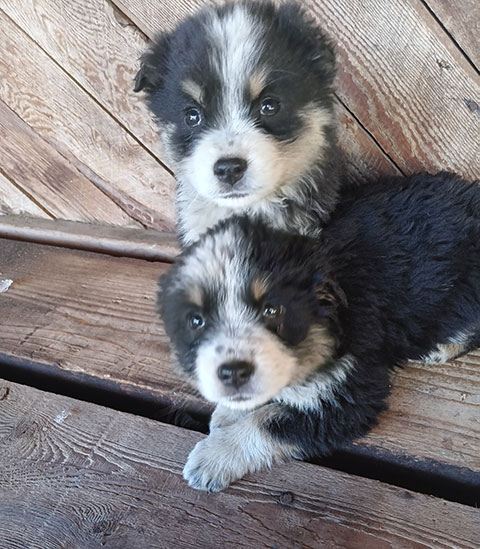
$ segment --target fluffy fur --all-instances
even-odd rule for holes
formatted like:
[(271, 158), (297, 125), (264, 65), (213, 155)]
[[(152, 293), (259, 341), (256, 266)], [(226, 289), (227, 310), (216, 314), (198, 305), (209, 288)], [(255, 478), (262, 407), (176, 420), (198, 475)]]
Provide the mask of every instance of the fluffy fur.
[(391, 370), (408, 360), (443, 359), (480, 346), (480, 186), (447, 174), (406, 178), (390, 178), (367, 187), (349, 190), (318, 241), (273, 230), (260, 222), (234, 217), (210, 231), (196, 244), (188, 248), (161, 281), (160, 309), (180, 371), (217, 407), (212, 418), (210, 435), (196, 446), (185, 465), (184, 476), (192, 487), (205, 490), (220, 490), (247, 473), (295, 457), (326, 454), (368, 431), (375, 423), (389, 393)]
[(142, 58), (141, 67), (137, 75), (135, 90), (145, 92), (148, 106), (157, 120), (166, 150), (178, 181), (177, 209), (180, 238), (184, 244), (190, 243), (219, 220), (241, 213), (262, 218), (275, 227), (305, 234), (315, 234), (334, 208), (339, 185), (340, 157), (337, 153), (332, 87), (335, 74), (335, 61), (333, 49), (326, 37), (309, 19), (298, 4), (289, 3), (276, 7), (270, 2), (243, 1), (205, 8), (181, 23), (173, 32), (160, 34)]

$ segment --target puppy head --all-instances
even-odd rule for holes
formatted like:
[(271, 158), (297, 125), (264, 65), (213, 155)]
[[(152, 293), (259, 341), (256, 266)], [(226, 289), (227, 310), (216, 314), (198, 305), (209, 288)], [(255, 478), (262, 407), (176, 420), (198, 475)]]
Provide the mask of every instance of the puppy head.
[(320, 161), (326, 143), (325, 130), (333, 125), (333, 96), (332, 87), (335, 71), (334, 51), (325, 37), (308, 19), (297, 4), (286, 4), (278, 8), (269, 2), (240, 2), (213, 8), (207, 8), (185, 21), (173, 32), (160, 35), (143, 57), (136, 79), (135, 91), (145, 90), (149, 107), (158, 120), (165, 145), (180, 182), (191, 186), (201, 195), (221, 206), (245, 208), (261, 199), (275, 196), (281, 187), (285, 189)]
[(329, 284), (324, 281), (312, 261), (313, 242), (305, 238), (268, 229), (260, 223), (234, 217), (206, 233), (199, 242), (189, 247), (161, 281), (160, 310), (178, 362), (182, 371), (208, 400), (234, 408), (248, 409), (268, 401), (289, 385), (305, 380), (315, 369), (331, 360), (335, 344), (329, 324), (338, 301)]

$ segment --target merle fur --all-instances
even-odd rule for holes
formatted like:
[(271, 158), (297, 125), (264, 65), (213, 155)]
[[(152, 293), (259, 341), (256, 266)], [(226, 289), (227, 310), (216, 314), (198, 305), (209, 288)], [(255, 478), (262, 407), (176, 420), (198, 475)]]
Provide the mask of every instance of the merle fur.
[[(330, 363), (319, 365), (319, 369), (335, 369), (335, 361), (347, 354), (354, 358), (355, 366), (344, 382), (336, 387), (334, 398), (323, 402), (319, 396), (316, 408), (307, 412), (293, 406), (280, 405), (276, 416), (263, 425), (265, 432), (281, 442), (294, 443), (300, 456), (327, 454), (365, 433), (375, 424), (390, 391), (390, 373), (408, 360), (421, 360), (439, 344), (448, 344), (458, 333), (470, 332), (470, 338), (464, 352), (480, 347), (480, 184), (467, 182), (452, 174), (442, 173), (435, 175), (418, 175), (406, 178), (389, 177), (368, 186), (347, 189), (328, 226), (323, 230), (319, 241), (273, 230), (262, 223), (245, 218), (233, 218), (223, 222), (210, 232), (214, 234), (230, 224), (238, 228), (239, 246), (251, 244), (250, 264), (261, 271), (271, 272), (272, 282), (269, 299), (284, 304), (291, 319), (289, 334), (295, 341), (315, 323), (326, 323), (338, 342)], [(184, 312), (179, 295), (160, 292), (159, 301), (166, 328), (176, 347), (182, 341)], [(174, 267), (162, 281), (163, 289), (171, 284), (177, 273)], [(194, 352), (188, 341), (183, 340), (184, 348)], [(199, 242), (184, 253), (194, 253)]]
[[(244, 101), (250, 108), (258, 126), (263, 125), (263, 131), (281, 142), (293, 142), (303, 127), (298, 112), (311, 101), (331, 113), (332, 123), (324, 127), (325, 145), (315, 164), (308, 167), (312, 175), (300, 183), (298, 194), (283, 199), (277, 215), (285, 215), (293, 230), (307, 235), (309, 230), (316, 230), (327, 221), (336, 203), (344, 166), (337, 144), (333, 86), (336, 70), (335, 52), (332, 43), (305, 12), (299, 3), (291, 2), (276, 6), (270, 1), (259, 2), (244, 0), (235, 3), (243, 5), (257, 19), (268, 26), (264, 38), (268, 46), (258, 57), (258, 65), (272, 67), (273, 80), (261, 96), (278, 96), (287, 107), (274, 117), (261, 120), (254, 113), (259, 109), (249, 95), (249, 90), (245, 90)], [(203, 28), (212, 7), (187, 17), (174, 31), (159, 33), (141, 59), (141, 66), (136, 76), (134, 91), (144, 91), (147, 105), (161, 128), (166, 124), (175, 129), (168, 139), (176, 163), (190, 153), (197, 140), (217, 124), (219, 82), (209, 54), (209, 45)], [(205, 122), (201, 128), (188, 128), (184, 122), (184, 113), (193, 103), (181, 89), (181, 84), (187, 77), (205, 86)], [(229, 12), (235, 4), (231, 2), (214, 8), (220, 15)], [(308, 229), (298, 231), (295, 225), (303, 218)], [(184, 241), (181, 223), (178, 228), (180, 240)]]

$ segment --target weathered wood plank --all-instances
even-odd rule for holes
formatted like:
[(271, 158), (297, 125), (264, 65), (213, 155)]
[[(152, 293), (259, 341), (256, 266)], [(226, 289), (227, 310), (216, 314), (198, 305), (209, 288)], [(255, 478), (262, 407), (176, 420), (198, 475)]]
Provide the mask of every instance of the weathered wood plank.
[[(9, 356), (53, 365), (53, 369), (85, 374), (144, 392), (163, 403), (193, 411), (206, 409), (203, 400), (195, 396), (172, 372), (168, 357), (168, 342), (155, 312), (156, 277), (167, 267), (162, 264), (5, 240), (0, 242), (1, 279), (14, 280), (8, 290), (0, 295), (0, 351)], [(478, 480), (480, 469), (480, 423), (478, 414), (480, 402), (480, 353), (476, 352), (454, 363), (443, 366), (409, 365), (395, 376), (389, 411), (381, 416), (379, 426), (357, 444), (359, 451), (376, 452), (382, 460), (395, 462), (408, 455), (414, 467), (417, 459), (448, 468), (468, 481), (475, 472)]]
[(147, 39), (112, 3), (102, 0), (84, 0), (79, 5), (69, 0), (2, 0), (1, 6), (11, 19), (17, 24), (70, 75), (129, 130), (163, 162), (164, 156), (155, 125), (139, 95), (133, 92), (133, 83), (137, 68), (137, 60), (143, 52), (146, 46)]
[(57, 150), (44, 140), (27, 124), (4, 103), (0, 100), (0, 143), (1, 169), (15, 181), (17, 185), (35, 199), (47, 211), (56, 218), (66, 218), (79, 221), (94, 221), (122, 225), (140, 226), (60, 154)]
[(425, 0), (425, 2), (438, 18), (457, 43), (476, 67), (480, 69), (480, 3), (476, 0), (457, 0), (453, 2), (450, 0)]
[(133, 218), (145, 225), (162, 230), (173, 230), (174, 222), (172, 193), (174, 185), (173, 178), (150, 153), (141, 146), (123, 127), (80, 87), (2, 12), (0, 16), (3, 43), (0, 55), (0, 72), (10, 76), (3, 79), (0, 88), (0, 98), (46, 141), (56, 149), (97, 187)]
[(0, 238), (6, 238), (105, 253), (122, 256), (159, 261), (172, 262), (179, 252), (179, 246), (175, 235), (152, 230), (89, 224), (69, 221), (49, 220), (27, 218), (14, 215), (5, 215), (0, 217)]
[(13, 183), (0, 173), (0, 214), (3, 216), (7, 214), (26, 215), (49, 219), (52, 217), (49, 214), (41, 208), (23, 192), (16, 187)]
[[(370, 137), (340, 103), (337, 107), (340, 122), (339, 133), (340, 145), (346, 156), (349, 177), (353, 180), (362, 180), (367, 179), (373, 174), (393, 174), (398, 172), (394, 165)], [(169, 1), (160, 3), (153, 0), (112, 0), (150, 39), (159, 31), (172, 29), (179, 21), (183, 17), (193, 12), (205, 4), (199, 0), (185, 0), (178, 2)], [(222, 0), (216, 0), (218, 4)]]
[(349, 3), (325, 0), (307, 0), (308, 9), (333, 38), (338, 47), (339, 61), (339, 96), (403, 172), (451, 170), (473, 179), (478, 178), (480, 173), (479, 124), (479, 110), (473, 106), (478, 104), (480, 95), (480, 80), (475, 71), (421, 2), (414, 0), (394, 0), (387, 2), (372, 0)]
[(105, 546), (134, 548), (183, 547), (209, 548), (222, 547), (373, 547), (400, 547), (477, 548), (479, 510), (304, 463), (293, 463), (247, 477), (223, 493), (210, 495), (190, 490), (181, 477), (181, 469), (189, 451), (202, 435), (83, 402), (4, 382), (0, 389), (0, 489), (0, 535), (4, 546), (28, 548), (87, 547)]

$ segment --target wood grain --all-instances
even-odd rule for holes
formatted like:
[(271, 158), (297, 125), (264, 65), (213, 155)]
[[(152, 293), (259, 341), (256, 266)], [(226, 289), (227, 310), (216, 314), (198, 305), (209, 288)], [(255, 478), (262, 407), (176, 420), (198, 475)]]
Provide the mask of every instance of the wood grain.
[(0, 217), (0, 238), (6, 238), (98, 252), (114, 255), (159, 261), (172, 262), (179, 252), (179, 245), (175, 235), (168, 233), (164, 233), (150, 229), (141, 229), (88, 224), (70, 221), (48, 220), (20, 217), (13, 215), (5, 215)]
[[(143, 391), (162, 402), (191, 411), (205, 411), (205, 402), (193, 394), (173, 373), (168, 356), (168, 342), (155, 311), (156, 279), (167, 267), (163, 264), (10, 241), (0, 241), (1, 278), (14, 280), (8, 291), (0, 295), (0, 351), (10, 356), (53, 365), (66, 371), (81, 373)], [(379, 426), (356, 444), (360, 448), (376, 451), (380, 460), (397, 461), (404, 456), (409, 456), (411, 461), (424, 460), (433, 465), (457, 468), (457, 473), (470, 478), (475, 471), (478, 483), (480, 468), (480, 353), (476, 352), (460, 360), (445, 366), (408, 365), (395, 376), (389, 411), (381, 416)]]
[(476, 0), (457, 0), (455, 3), (450, 0), (425, 0), (425, 2), (438, 18), (457, 43), (475, 66), (480, 69), (480, 3)]
[(1, 214), (0, 221), (6, 214), (25, 215), (33, 216), (40, 218), (50, 219), (52, 216), (50, 215), (41, 208), (23, 192), (19, 189), (8, 179), (0, 172), (0, 216)]
[(186, 547), (205, 548), (241, 547), (312, 548), (324, 547), (373, 548), (401, 547), (468, 548), (478, 547), (479, 510), (308, 464), (292, 463), (246, 477), (223, 493), (212, 495), (196, 492), (188, 488), (181, 477), (181, 470), (189, 451), (202, 435), (101, 407), (10, 383), (3, 383), (0, 390), (0, 437), (2, 449), (0, 456), (0, 534), (4, 547), (51, 549), (61, 547), (79, 548), (103, 546), (130, 549)]
[(88, 95), (50, 58), (3, 13), (0, 16), (3, 43), (0, 56), (0, 72), (10, 75), (0, 85), (0, 98), (21, 118), (46, 141), (55, 148), (130, 216), (145, 225), (162, 230), (174, 230), (173, 201), (174, 180), (150, 153), (146, 150), (109, 114)]
[(339, 57), (339, 97), (403, 172), (451, 170), (473, 179), (480, 178), (479, 111), (473, 107), (479, 103), (480, 91), (480, 79), (475, 71), (424, 6), (416, 0), (407, 0), (347, 2), (323, 0), (309, 0), (306, 4), (312, 14), (333, 38), (337, 45)]
[[(349, 179), (355, 181), (368, 179), (375, 174), (393, 174), (398, 172), (394, 165), (359, 124), (355, 120), (341, 104), (336, 104), (339, 118), (339, 133), (340, 145), (345, 153)], [(167, 1), (159, 3), (153, 0), (112, 0), (151, 40), (157, 32), (172, 29), (182, 18), (194, 12), (206, 3), (199, 0), (185, 0), (178, 2)]]
[(157, 159), (164, 161), (164, 155), (155, 124), (139, 94), (133, 93), (133, 84), (137, 68), (137, 60), (146, 48), (147, 40), (141, 31), (134, 25), (110, 2), (103, 0), (82, 0), (81, 4), (67, 0), (2, 0), (1, 5), (10, 18), (18, 25), (98, 102), (135, 135), (140, 142), (154, 153)]
[(57, 150), (44, 140), (27, 124), (4, 103), (0, 100), (0, 151), (2, 168), (17, 185), (36, 200), (39, 205), (53, 217), (81, 221), (93, 221), (121, 225), (140, 226), (60, 154)]

